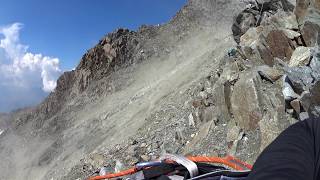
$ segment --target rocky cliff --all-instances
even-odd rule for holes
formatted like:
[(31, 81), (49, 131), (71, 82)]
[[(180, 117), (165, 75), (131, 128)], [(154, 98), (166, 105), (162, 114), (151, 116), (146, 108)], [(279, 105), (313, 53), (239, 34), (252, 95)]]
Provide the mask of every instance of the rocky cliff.
[(255, 1), (221, 0), (189, 0), (170, 22), (156, 26), (142, 26), (137, 32), (124, 29), (119, 29), (103, 37), (98, 44), (86, 53), (75, 70), (63, 74), (58, 80), (56, 89), (37, 107), (20, 110), (6, 116), (5, 131), (0, 137), (0, 171), (0, 179), (19, 179), (23, 176), (27, 179), (83, 179), (93, 174), (103, 165), (111, 168), (120, 163), (129, 166), (139, 161), (155, 159), (164, 152), (186, 154), (223, 156), (231, 154), (252, 164), (261, 151), (282, 131), (291, 124), (309, 117), (320, 115), (320, 52), (319, 47), (320, 9), (318, 0), (298, 0), (294, 3), (283, 0), (259, 0)]

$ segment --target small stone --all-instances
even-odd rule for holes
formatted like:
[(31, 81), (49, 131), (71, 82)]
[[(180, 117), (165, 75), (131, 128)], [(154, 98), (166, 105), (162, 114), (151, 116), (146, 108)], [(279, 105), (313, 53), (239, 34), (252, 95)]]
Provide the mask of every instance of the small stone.
[(297, 99), (293, 100), (290, 102), (290, 104), (297, 114), (300, 114), (301, 110), (300, 105), (300, 101)]
[(203, 99), (207, 99), (208, 97), (207, 93), (205, 91), (201, 91), (199, 94), (199, 96)]
[(116, 164), (114, 170), (115, 168), (114, 172), (118, 173), (118, 172), (122, 171), (124, 167), (122, 163), (118, 160), (116, 160)]
[(236, 126), (231, 127), (229, 130), (228, 128), (227, 137), (227, 142), (231, 142), (237, 140), (238, 137), (240, 132), (240, 127)]
[(142, 161), (149, 161), (150, 159), (148, 155), (141, 155), (140, 158)]
[(132, 145), (134, 146), (130, 146), (127, 150), (127, 153), (130, 155), (134, 155), (135, 153), (136, 146)]
[(243, 138), (243, 142), (244, 140), (245, 142), (249, 140), (250, 139), (246, 136), (244, 136)]
[(203, 104), (207, 107), (214, 105), (214, 102), (212, 98), (207, 98), (209, 99), (205, 99), (203, 102)]
[(132, 145), (135, 145), (139, 142), (137, 140), (133, 140)]
[(191, 112), (188, 117), (189, 122), (189, 126), (193, 126), (194, 128), (195, 124), (194, 118)]
[(311, 55), (311, 48), (302, 46), (298, 47), (297, 47), (293, 53), (289, 62), (289, 66), (291, 67), (298, 66), (303, 66), (309, 64)]
[(183, 135), (181, 131), (182, 130), (177, 130), (175, 133), (175, 140), (178, 140), (176, 141), (182, 142), (183, 140)]
[(148, 145), (145, 143), (141, 143), (140, 147), (146, 147)]
[(198, 101), (196, 100), (192, 102), (192, 106), (195, 108), (197, 108), (201, 106), (201, 101)]
[(309, 114), (306, 112), (302, 112), (299, 114), (299, 118), (302, 122), (303, 121), (309, 118)]
[(106, 175), (107, 174), (112, 172), (112, 169), (107, 167), (102, 167), (99, 172), (99, 175), (102, 176)]
[(295, 114), (294, 113), (294, 109), (287, 109), (286, 112), (291, 115)]

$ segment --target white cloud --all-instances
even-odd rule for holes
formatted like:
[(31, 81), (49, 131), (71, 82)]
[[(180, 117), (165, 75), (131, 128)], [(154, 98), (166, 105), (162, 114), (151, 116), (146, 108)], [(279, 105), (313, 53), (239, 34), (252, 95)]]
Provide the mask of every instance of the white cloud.
[[(61, 72), (59, 65), (59, 59), (46, 56), (39, 54), (34, 54), (28, 51), (28, 46), (21, 44), (19, 37), (19, 33), (23, 25), (19, 23), (14, 23), (14, 24), (0, 28), (0, 34), (2, 37), (0, 41), (0, 111), (9, 110), (23, 106), (30, 105), (39, 102), (43, 98), (44, 94), (53, 91), (56, 86), (56, 81)], [(6, 108), (8, 103), (11, 108)], [(6, 104), (2, 103), (6, 101)]]

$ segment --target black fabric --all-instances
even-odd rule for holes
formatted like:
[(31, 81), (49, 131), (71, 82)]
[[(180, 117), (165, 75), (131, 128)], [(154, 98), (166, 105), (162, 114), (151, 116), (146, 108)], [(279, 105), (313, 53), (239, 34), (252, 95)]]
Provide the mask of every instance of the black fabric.
[(319, 157), (320, 151), (320, 118), (314, 119), (316, 118), (299, 122), (291, 126), (279, 135), (263, 152), (259, 157), (254, 165), (253, 169), (248, 178), (248, 180), (320, 180), (320, 161)]
[(213, 171), (220, 170), (226, 170), (226, 168), (224, 167), (211, 164), (203, 163), (196, 163), (196, 164), (198, 168), (199, 174), (205, 174)]
[(166, 164), (164, 163), (163, 165), (159, 166), (151, 167), (153, 168), (144, 169), (143, 172), (145, 179), (155, 179), (162, 175), (165, 175), (170, 173), (174, 171), (175, 171), (176, 166), (172, 164)]

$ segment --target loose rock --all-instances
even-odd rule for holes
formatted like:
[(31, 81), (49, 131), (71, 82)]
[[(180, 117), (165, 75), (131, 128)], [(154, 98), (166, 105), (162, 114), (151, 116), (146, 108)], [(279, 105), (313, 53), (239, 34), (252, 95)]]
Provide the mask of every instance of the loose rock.
[(290, 102), (290, 101), (299, 97), (300, 96), (296, 94), (290, 85), (291, 84), (289, 84), (285, 82), (283, 85), (284, 86), (282, 92), (285, 99), (285, 100)]
[(286, 36), (290, 39), (293, 39), (298, 37), (302, 35), (298, 32), (288, 29), (282, 29), (282, 30)]
[(297, 114), (300, 114), (301, 111), (300, 106), (300, 101), (297, 99), (293, 100), (290, 102), (290, 104), (293, 108)]
[(299, 66), (303, 66), (309, 64), (311, 55), (311, 48), (307, 47), (302, 46), (298, 47), (297, 47), (293, 53), (289, 62), (289, 66), (292, 67)]
[(272, 82), (274, 82), (278, 80), (283, 74), (283, 73), (278, 70), (275, 69), (269, 66), (265, 65), (261, 66), (259, 66), (258, 65), (257, 70), (259, 74), (259, 75), (268, 80)]

